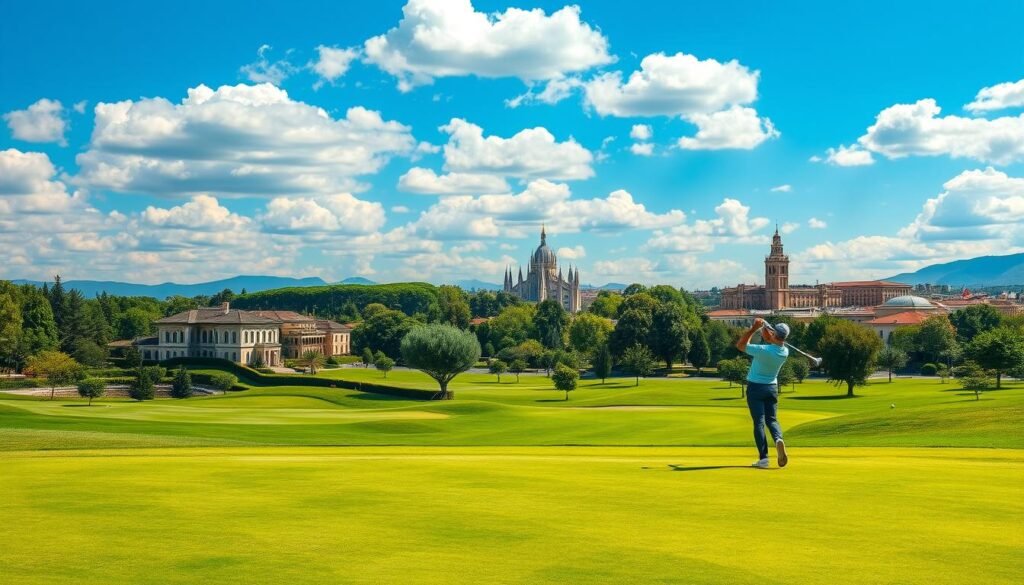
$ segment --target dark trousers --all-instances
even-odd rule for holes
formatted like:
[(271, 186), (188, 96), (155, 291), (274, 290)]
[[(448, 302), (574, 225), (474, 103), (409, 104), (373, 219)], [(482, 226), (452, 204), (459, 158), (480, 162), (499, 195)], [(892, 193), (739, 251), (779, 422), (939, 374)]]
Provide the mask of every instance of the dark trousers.
[(782, 440), (782, 430), (777, 418), (778, 390), (776, 384), (764, 384), (749, 382), (747, 390), (747, 403), (753, 422), (753, 432), (760, 459), (768, 458), (768, 445), (765, 432), (766, 425), (774, 441)]

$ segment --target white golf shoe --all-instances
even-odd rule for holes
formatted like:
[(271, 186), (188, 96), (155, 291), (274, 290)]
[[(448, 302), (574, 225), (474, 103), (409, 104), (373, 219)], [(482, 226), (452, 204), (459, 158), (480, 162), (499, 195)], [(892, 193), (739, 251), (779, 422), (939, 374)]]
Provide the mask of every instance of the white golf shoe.
[(777, 455), (777, 461), (780, 468), (782, 468), (786, 466), (788, 462), (788, 457), (784, 440), (780, 439), (776, 441)]
[(764, 469), (768, 468), (770, 466), (770, 462), (768, 458), (764, 458), (757, 461), (751, 464), (752, 467)]

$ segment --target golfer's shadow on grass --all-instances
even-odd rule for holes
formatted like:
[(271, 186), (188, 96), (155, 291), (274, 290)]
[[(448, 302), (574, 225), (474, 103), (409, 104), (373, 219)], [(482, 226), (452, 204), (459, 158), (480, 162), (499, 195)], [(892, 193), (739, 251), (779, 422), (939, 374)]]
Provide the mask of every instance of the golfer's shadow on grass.
[[(669, 464), (668, 467), (670, 471), (682, 472), (727, 469), (751, 469), (759, 471), (771, 470), (771, 468), (762, 469), (747, 465), (723, 465), (701, 466), (687, 466), (675, 464)], [(643, 469), (657, 469), (650, 467), (643, 467)]]

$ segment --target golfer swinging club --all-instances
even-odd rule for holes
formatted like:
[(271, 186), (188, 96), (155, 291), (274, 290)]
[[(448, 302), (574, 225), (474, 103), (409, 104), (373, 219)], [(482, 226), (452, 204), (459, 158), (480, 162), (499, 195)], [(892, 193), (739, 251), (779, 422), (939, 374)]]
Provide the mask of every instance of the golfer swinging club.
[[(787, 324), (780, 323), (771, 328), (765, 326), (765, 320), (756, 317), (751, 328), (742, 335), (735, 347), (753, 358), (747, 377), (748, 382), (747, 401), (754, 427), (754, 438), (759, 454), (759, 460), (753, 463), (752, 467), (769, 468), (768, 447), (764, 426), (768, 426), (776, 447), (779, 468), (787, 466), (788, 458), (780, 424), (777, 419), (778, 390), (777, 375), (789, 355), (789, 350), (784, 341), (791, 332)], [(764, 344), (750, 344), (749, 340), (760, 329)]]

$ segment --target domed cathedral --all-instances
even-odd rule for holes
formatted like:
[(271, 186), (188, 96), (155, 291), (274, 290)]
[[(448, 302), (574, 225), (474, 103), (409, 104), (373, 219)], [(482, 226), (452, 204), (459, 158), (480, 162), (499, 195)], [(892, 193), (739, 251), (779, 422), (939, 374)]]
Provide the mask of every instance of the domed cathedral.
[(518, 271), (518, 278), (514, 279), (511, 268), (506, 269), (503, 291), (527, 301), (539, 302), (550, 299), (559, 301), (566, 310), (572, 313), (578, 312), (582, 305), (581, 300), (579, 274), (578, 268), (569, 267), (566, 279), (558, 267), (556, 254), (546, 243), (546, 229), (542, 227), (540, 244), (532, 255), (525, 279), (521, 266)]

